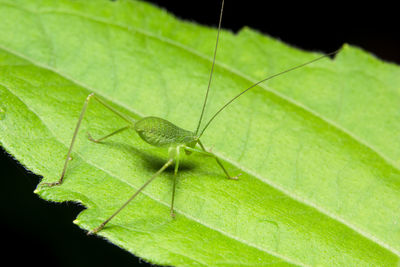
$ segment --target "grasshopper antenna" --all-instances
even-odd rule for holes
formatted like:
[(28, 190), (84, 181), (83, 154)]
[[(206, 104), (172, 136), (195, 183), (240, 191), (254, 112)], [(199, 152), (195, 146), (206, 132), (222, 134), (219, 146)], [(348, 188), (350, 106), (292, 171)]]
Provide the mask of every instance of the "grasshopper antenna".
[[(223, 110), (235, 100), (248, 91), (261, 83), (279, 76), (297, 69), (317, 61), (326, 57), (328, 57), (336, 54), (342, 49), (339, 49), (335, 51), (321, 56), (317, 58), (302, 64), (293, 67), (281, 72), (277, 73), (255, 83), (234, 97), (219, 109), (207, 123), (203, 129), (198, 137), (201, 137), (210, 124), (221, 111)], [(204, 105), (203, 107), (203, 112), (204, 110)], [(208, 95), (208, 90), (207, 93)], [(196, 133), (197, 135), (197, 130)]]
[(207, 101), (210, 88), (213, 74), (215, 63), (218, 45), (220, 32), (221, 30), (221, 25), (223, 12), (224, 6), (224, 0), (222, 0), (220, 15), (219, 19), (218, 30), (217, 35), (215, 48), (214, 50), (213, 61), (210, 73), (207, 91), (206, 92), (205, 98), (202, 109), (200, 117), (195, 134), (197, 135), (199, 131), (202, 120), (204, 113)]

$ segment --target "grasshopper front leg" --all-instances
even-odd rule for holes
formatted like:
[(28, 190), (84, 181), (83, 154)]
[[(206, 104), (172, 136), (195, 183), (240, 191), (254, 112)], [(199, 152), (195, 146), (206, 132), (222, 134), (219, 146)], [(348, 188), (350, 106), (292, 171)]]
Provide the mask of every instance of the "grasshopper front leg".
[(176, 149), (175, 160), (175, 164), (173, 182), (173, 186), (171, 204), (170, 213), (172, 218), (175, 218), (174, 207), (175, 192), (177, 175), (178, 173), (180, 158), (180, 152), (181, 146), (177, 146)]
[(198, 142), (202, 150), (195, 148), (190, 147), (188, 146), (184, 146), (184, 149), (188, 151), (195, 152), (211, 157), (215, 158), (217, 163), (221, 168), (227, 177), (228, 179), (237, 180), (238, 178), (241, 174), (239, 174), (235, 176), (231, 176), (223, 165), (222, 163), (216, 155), (211, 152), (207, 151), (203, 145), (199, 140)]

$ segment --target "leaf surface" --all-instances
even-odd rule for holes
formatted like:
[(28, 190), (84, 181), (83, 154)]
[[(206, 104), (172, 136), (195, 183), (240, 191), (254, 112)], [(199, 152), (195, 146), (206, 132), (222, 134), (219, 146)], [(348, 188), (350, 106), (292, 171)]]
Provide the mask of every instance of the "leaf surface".
[[(242, 97), (219, 116), (207, 130), (202, 141), (223, 159), (231, 173), (244, 173), (238, 181), (228, 181), (213, 160), (197, 155), (186, 156), (179, 174), (176, 199), (177, 218), (173, 221), (169, 216), (173, 171), (168, 171), (155, 181), (99, 234), (121, 247), (153, 263), (169, 265), (240, 265), (361, 266), (366, 265), (397, 266), (400, 253), (400, 143), (398, 139), (400, 110), (400, 67), (384, 62), (357, 48), (346, 45), (334, 60), (326, 59), (259, 86)], [(77, 119), (86, 96), (94, 91), (117, 109), (136, 119), (151, 115), (165, 118), (185, 129), (192, 130), (196, 128), (210, 69), (216, 30), (178, 20), (164, 11), (142, 2), (130, 1), (14, 1), (0, 0), (0, 142), (3, 147), (30, 170), (44, 177), (42, 182), (56, 181), (59, 177)], [(75, 223), (87, 230), (93, 229), (112, 213), (166, 161), (167, 153), (144, 143), (134, 132), (124, 132), (99, 145), (86, 140), (86, 131), (98, 137), (124, 126), (124, 122), (93, 101), (86, 112), (63, 186), (51, 188), (38, 187), (37, 193), (48, 201), (74, 201), (84, 204), (88, 209), (81, 213)], [(226, 31), (222, 33), (214, 78), (205, 121), (224, 103), (259, 79), (315, 58), (318, 54), (298, 50), (249, 29), (244, 29), (236, 35)]]

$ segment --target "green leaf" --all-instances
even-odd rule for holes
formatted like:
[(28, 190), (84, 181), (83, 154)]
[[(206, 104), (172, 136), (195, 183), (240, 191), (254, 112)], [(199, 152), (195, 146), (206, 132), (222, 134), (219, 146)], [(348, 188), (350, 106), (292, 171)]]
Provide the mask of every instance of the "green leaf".
[[(346, 45), (334, 60), (326, 59), (261, 85), (240, 98), (214, 121), (203, 136), (203, 143), (224, 160), (231, 173), (244, 173), (238, 181), (228, 181), (213, 160), (194, 154), (184, 159), (179, 175), (176, 198), (177, 219), (173, 220), (169, 215), (173, 172), (169, 171), (155, 181), (99, 234), (119, 246), (153, 263), (169, 265), (284, 265), (397, 266), (400, 254), (400, 145), (398, 141), (400, 110), (400, 67), (384, 62), (357, 48)], [(136, 119), (150, 115), (162, 117), (186, 129), (195, 130), (209, 75), (216, 30), (177, 20), (166, 12), (142, 2), (130, 1), (22, 1), (0, 0), (0, 142), (5, 149), (29, 169), (43, 177), (43, 182), (56, 181), (59, 177), (76, 122), (86, 96), (91, 92), (96, 92), (117, 109)], [(87, 140), (86, 131), (97, 137), (124, 126), (124, 122), (96, 103), (90, 103), (63, 185), (52, 188), (38, 187), (36, 192), (47, 201), (77, 201), (88, 207), (74, 222), (83, 228), (90, 231), (111, 214), (167, 160), (167, 152), (145, 144), (134, 132), (124, 132), (101, 144), (95, 144)], [(315, 58), (318, 54), (298, 50), (249, 29), (244, 29), (236, 35), (226, 31), (222, 33), (215, 73), (206, 116), (206, 120), (225, 102), (259, 79)]]

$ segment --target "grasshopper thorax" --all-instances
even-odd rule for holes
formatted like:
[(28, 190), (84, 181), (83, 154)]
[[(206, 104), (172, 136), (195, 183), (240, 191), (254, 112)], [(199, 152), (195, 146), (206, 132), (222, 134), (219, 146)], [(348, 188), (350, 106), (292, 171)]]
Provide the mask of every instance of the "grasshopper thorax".
[(166, 120), (158, 117), (145, 117), (135, 123), (134, 128), (141, 138), (146, 142), (154, 146), (162, 147), (167, 146), (184, 144), (193, 148), (196, 144), (199, 138), (193, 132), (185, 130)]

